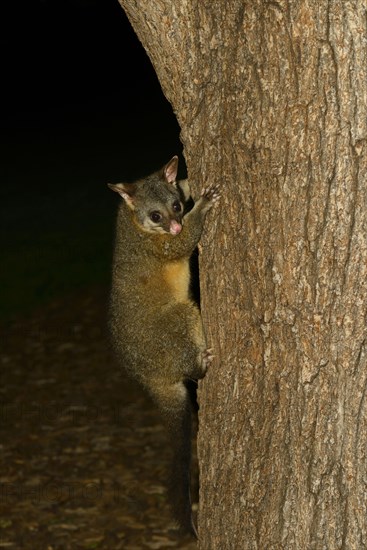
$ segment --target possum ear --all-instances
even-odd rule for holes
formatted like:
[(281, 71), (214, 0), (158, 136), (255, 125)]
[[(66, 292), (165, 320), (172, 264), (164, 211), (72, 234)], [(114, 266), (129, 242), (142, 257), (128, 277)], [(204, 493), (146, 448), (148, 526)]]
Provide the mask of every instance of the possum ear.
[(163, 175), (167, 183), (174, 184), (176, 180), (178, 168), (178, 156), (174, 156), (163, 168)]
[(108, 187), (112, 190), (120, 194), (121, 197), (123, 198), (130, 209), (134, 210), (135, 206), (134, 203), (134, 198), (136, 189), (134, 184), (129, 184), (123, 183), (113, 184), (107, 183)]

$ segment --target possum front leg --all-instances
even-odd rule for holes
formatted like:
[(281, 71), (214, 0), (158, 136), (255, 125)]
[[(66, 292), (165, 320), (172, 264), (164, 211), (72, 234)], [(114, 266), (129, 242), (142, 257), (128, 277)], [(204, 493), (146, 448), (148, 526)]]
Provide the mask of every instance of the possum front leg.
[(176, 260), (181, 258), (190, 257), (197, 245), (201, 237), (206, 214), (218, 201), (220, 197), (220, 190), (218, 184), (213, 184), (203, 189), (200, 197), (192, 209), (183, 219), (183, 230), (177, 235), (163, 235), (158, 239), (150, 237), (148, 245), (150, 250), (157, 256), (166, 258), (168, 260)]

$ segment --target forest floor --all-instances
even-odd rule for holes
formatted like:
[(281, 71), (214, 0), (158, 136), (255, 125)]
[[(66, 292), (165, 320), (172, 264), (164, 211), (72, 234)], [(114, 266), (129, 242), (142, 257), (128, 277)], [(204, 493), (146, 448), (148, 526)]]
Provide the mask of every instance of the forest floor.
[(165, 432), (157, 412), (139, 388), (126, 378), (114, 360), (108, 342), (106, 326), (106, 292), (104, 288), (94, 287), (61, 299), (57, 299), (27, 314), (20, 314), (1, 325), (0, 446), (0, 548), (40, 550), (76, 550), (80, 549), (135, 550), (168, 548), (193, 550), (197, 543), (179, 536), (171, 520), (165, 497), (164, 482), (169, 453)]

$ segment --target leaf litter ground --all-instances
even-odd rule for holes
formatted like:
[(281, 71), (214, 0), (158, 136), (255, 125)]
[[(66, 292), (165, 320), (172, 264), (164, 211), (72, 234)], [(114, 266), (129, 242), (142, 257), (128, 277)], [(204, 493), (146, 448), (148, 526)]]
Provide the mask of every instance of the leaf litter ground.
[(131, 550), (171, 548), (193, 550), (197, 543), (179, 536), (171, 520), (165, 496), (164, 481), (169, 458), (167, 439), (157, 411), (137, 386), (124, 375), (113, 358), (108, 341), (106, 325), (106, 291), (94, 287), (77, 295), (57, 300), (25, 317), (16, 317), (1, 326), (0, 445), (0, 548), (46, 550), (76, 550), (80, 549)]

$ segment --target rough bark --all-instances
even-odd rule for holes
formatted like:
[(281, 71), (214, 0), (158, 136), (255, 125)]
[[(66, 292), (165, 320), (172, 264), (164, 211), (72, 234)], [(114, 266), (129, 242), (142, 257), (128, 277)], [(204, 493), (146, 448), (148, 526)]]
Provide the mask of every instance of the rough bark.
[(216, 362), (200, 386), (199, 458), (201, 474), (199, 527), (200, 549), (367, 549), (367, 362), (366, 347), (367, 281), (367, 40), (366, 3), (362, 0), (253, 1), (245, 0), (119, 0), (151, 59), (164, 92), (171, 103), (179, 121), (189, 175), (197, 192), (206, 181), (220, 181), (223, 192), (220, 207), (207, 225), (200, 265), (202, 308), (208, 342), (216, 351)]

